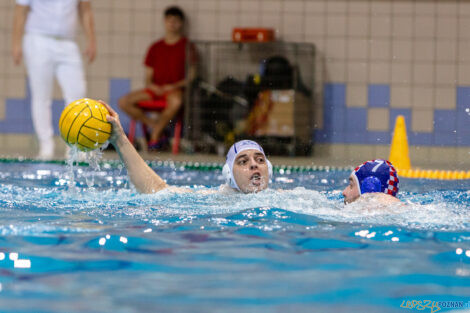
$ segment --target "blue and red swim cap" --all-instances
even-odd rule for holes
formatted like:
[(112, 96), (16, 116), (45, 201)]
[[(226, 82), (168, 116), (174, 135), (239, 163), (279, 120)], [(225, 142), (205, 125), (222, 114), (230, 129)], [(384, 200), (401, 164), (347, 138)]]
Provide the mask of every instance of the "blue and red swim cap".
[(376, 159), (365, 162), (353, 170), (352, 175), (358, 185), (361, 194), (375, 192), (382, 192), (396, 197), (399, 190), (399, 181), (396, 170), (389, 161), (381, 159)]

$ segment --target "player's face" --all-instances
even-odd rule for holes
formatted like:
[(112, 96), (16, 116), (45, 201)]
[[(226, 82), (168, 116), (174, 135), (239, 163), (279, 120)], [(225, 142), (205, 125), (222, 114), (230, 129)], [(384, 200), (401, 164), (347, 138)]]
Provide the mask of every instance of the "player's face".
[(358, 199), (360, 195), (360, 193), (357, 185), (352, 176), (349, 177), (349, 182), (348, 186), (344, 189), (342, 193), (344, 198), (344, 202), (345, 204), (350, 203)]
[(252, 193), (261, 191), (267, 188), (269, 181), (269, 172), (267, 162), (265, 156), (257, 150), (253, 149), (249, 149), (241, 152), (235, 159), (233, 167), (233, 175), (236, 182), (241, 191), (245, 193)]
[(166, 31), (172, 33), (181, 33), (183, 26), (183, 22), (180, 17), (172, 15), (169, 15), (165, 17), (164, 22)]

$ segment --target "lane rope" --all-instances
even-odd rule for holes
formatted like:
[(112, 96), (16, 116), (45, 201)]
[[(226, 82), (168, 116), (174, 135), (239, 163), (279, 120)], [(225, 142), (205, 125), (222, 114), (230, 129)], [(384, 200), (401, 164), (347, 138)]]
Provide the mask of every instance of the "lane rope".
[[(443, 180), (459, 180), (470, 179), (470, 171), (448, 170), (435, 170), (413, 169), (403, 170), (405, 169), (397, 169), (399, 177), (410, 178), (432, 179)], [(169, 167), (175, 169), (182, 169), (204, 171), (211, 171), (222, 170), (223, 164), (215, 162), (187, 162), (163, 161), (145, 161), (151, 168), (160, 167)], [(273, 172), (283, 175), (288, 175), (292, 173), (325, 172), (342, 171), (351, 172), (353, 167), (324, 166), (320, 165), (303, 166), (289, 165), (279, 165), (273, 167)], [(40, 160), (20, 157), (18, 158), (0, 158), (0, 163), (38, 164), (46, 164), (67, 165), (67, 160)], [(119, 160), (106, 160), (99, 162), (100, 166), (105, 165), (118, 168), (124, 164)], [(89, 162), (74, 162), (74, 165), (89, 167)]]

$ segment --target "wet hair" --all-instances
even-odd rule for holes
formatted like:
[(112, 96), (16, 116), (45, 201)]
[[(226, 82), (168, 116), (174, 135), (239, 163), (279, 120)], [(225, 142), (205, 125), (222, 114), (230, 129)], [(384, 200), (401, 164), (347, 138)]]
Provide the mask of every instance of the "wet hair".
[(166, 17), (170, 16), (174, 16), (178, 17), (183, 21), (185, 21), (185, 16), (183, 12), (179, 7), (175, 6), (170, 6), (172, 7), (169, 7), (165, 10), (164, 15)]

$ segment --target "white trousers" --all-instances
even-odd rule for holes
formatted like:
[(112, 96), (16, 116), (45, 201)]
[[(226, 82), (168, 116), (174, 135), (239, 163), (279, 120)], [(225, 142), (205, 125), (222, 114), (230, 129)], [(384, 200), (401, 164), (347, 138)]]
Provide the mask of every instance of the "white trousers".
[(32, 104), (31, 109), (33, 125), (39, 141), (40, 147), (40, 154), (52, 155), (54, 151), (52, 116), (52, 103), (54, 82), (54, 78), (58, 79), (66, 105), (75, 100), (84, 98), (86, 94), (86, 84), (82, 61), (78, 45), (73, 40), (67, 39), (62, 39), (48, 36), (28, 33), (24, 36), (23, 43), (23, 50), (25, 63), (28, 75), (31, 92)]

